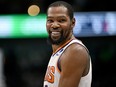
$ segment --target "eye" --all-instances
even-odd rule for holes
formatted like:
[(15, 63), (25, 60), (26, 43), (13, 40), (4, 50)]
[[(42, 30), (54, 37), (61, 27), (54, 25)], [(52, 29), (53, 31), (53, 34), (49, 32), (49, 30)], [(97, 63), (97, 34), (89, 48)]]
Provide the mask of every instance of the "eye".
[(63, 23), (63, 22), (67, 21), (64, 19), (60, 19), (59, 22)]
[(49, 23), (52, 23), (54, 21), (51, 19), (47, 19), (48, 24)]

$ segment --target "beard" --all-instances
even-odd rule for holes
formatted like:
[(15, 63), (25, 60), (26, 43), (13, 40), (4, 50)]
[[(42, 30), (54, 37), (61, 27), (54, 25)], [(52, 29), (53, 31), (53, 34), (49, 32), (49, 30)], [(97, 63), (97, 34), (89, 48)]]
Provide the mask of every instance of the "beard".
[(50, 37), (52, 36), (50, 34), (47, 40), (47, 42), (54, 45), (58, 45), (62, 42), (68, 37), (63, 35), (63, 31), (61, 31), (61, 35), (59, 39), (58, 40), (54, 40)]

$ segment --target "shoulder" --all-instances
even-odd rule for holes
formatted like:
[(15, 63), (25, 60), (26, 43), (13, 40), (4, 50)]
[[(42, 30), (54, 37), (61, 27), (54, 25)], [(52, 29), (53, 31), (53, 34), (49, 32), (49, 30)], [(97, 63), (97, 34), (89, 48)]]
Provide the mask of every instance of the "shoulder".
[(85, 71), (84, 70), (88, 64), (89, 62), (88, 52), (87, 51), (85, 47), (79, 44), (75, 43), (71, 44), (65, 51), (62, 55), (61, 58), (61, 64), (64, 66), (68, 66), (66, 65), (71, 66), (72, 66), (73, 63), (73, 67), (84, 69), (81, 71)]
[(88, 53), (86, 48), (80, 44), (76, 43), (74, 43), (70, 45), (66, 50), (63, 55), (66, 56), (70, 56), (66, 59), (70, 58), (68, 59), (72, 59), (73, 56), (73, 59), (76, 58), (75, 60), (86, 60), (88, 57)]

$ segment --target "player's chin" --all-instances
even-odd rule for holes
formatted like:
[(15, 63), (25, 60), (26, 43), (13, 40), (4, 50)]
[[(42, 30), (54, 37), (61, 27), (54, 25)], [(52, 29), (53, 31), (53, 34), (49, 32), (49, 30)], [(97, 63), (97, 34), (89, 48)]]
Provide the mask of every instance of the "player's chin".
[(58, 42), (60, 38), (51, 38), (53, 42)]
[(54, 41), (58, 41), (61, 37), (61, 35), (51, 35), (51, 39)]
[(56, 44), (57, 45), (61, 43), (61, 38), (51, 38), (51, 42), (52, 44)]

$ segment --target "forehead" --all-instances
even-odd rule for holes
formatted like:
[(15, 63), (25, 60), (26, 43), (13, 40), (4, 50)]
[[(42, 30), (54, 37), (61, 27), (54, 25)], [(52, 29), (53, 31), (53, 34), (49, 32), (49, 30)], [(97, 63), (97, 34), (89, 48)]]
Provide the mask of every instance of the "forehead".
[(62, 6), (57, 6), (59, 7), (50, 7), (48, 10), (47, 15), (48, 17), (51, 16), (55, 16), (53, 17), (58, 16), (68, 16), (68, 11), (66, 7)]

